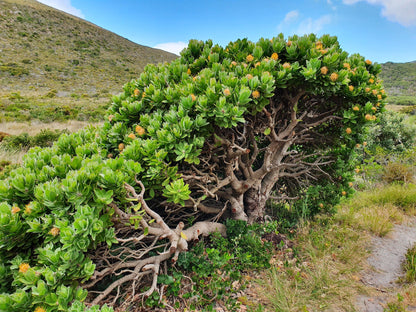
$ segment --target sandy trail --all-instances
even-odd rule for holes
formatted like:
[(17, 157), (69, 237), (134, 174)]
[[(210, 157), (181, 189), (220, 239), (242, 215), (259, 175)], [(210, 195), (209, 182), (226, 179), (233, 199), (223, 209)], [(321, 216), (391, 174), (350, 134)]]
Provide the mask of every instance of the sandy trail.
[[(395, 282), (403, 275), (402, 264), (405, 259), (405, 255), (408, 249), (416, 243), (416, 223), (413, 219), (412, 222), (406, 225), (395, 225), (394, 229), (385, 237), (374, 237), (372, 244), (372, 253), (367, 262), (371, 265), (372, 269), (364, 272), (362, 279), (363, 283), (373, 288), (378, 291), (379, 296), (373, 297), (360, 296), (357, 301), (357, 310), (361, 312), (383, 312), (388, 298), (391, 294), (396, 295), (401, 286)], [(416, 307), (408, 307), (408, 311), (416, 311)]]

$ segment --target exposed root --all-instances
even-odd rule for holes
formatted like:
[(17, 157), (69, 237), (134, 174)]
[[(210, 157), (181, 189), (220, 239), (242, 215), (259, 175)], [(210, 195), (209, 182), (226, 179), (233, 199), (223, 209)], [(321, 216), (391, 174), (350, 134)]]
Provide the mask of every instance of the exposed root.
[[(188, 241), (198, 240), (199, 236), (206, 236), (217, 231), (222, 235), (226, 236), (226, 225), (214, 222), (198, 222), (189, 228), (184, 230), (184, 222), (179, 222), (175, 228), (169, 227), (162, 217), (148, 206), (143, 197), (145, 189), (141, 181), (136, 181), (141, 188), (140, 194), (131, 185), (125, 184), (129, 199), (138, 202), (141, 207), (137, 212), (129, 214), (113, 203), (109, 206), (115, 210), (115, 220), (118, 230), (116, 237), (120, 245), (111, 249), (104, 247), (99, 248), (92, 258), (96, 264), (96, 271), (88, 283), (83, 286), (88, 289), (93, 290), (99, 283), (103, 284), (107, 281), (114, 280), (114, 276), (120, 277), (116, 280), (108, 283), (102, 291), (90, 291), (97, 296), (90, 303), (94, 305), (107, 302), (110, 296), (114, 304), (125, 291), (119, 291), (123, 287), (130, 287), (131, 293), (130, 300), (136, 300), (141, 297), (148, 297), (155, 291), (160, 292), (156, 281), (161, 270), (161, 264), (170, 259), (175, 263), (180, 253), (188, 250)], [(144, 292), (142, 278), (151, 275), (151, 287)], [(139, 224), (138, 228), (128, 222), (135, 219)], [(148, 255), (152, 252), (157, 251), (157, 255)], [(164, 243), (159, 241), (164, 239)]]

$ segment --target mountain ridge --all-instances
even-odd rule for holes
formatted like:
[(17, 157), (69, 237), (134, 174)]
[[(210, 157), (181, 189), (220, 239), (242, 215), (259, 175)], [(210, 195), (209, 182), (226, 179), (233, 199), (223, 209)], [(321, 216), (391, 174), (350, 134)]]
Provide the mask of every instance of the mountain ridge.
[(26, 95), (45, 95), (54, 90), (59, 94), (74, 93), (80, 95), (92, 96), (104, 90), (111, 94), (120, 90), (122, 85), (129, 80), (137, 77), (143, 70), (146, 64), (171, 61), (178, 56), (162, 50), (139, 45), (110, 31), (75, 16), (48, 6), (33, 0), (0, 0), (0, 48), (2, 55), (0, 59), (0, 82), (3, 86), (3, 96), (17, 90)]

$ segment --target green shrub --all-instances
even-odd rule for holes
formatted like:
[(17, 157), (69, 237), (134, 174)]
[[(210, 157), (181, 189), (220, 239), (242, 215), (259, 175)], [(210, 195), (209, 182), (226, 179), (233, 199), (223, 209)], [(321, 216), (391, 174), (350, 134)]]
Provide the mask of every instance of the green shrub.
[[(140, 298), (151, 296), (153, 306), (160, 267), (169, 260), (197, 270), (196, 287), (208, 287), (201, 298), (202, 302), (225, 297), (226, 286), (239, 275), (230, 269), (248, 266), (260, 268), (267, 265), (268, 256), (259, 237), (245, 226), (244, 220), (254, 223), (265, 218), (266, 202), (274, 192), (280, 191), (282, 198), (299, 196), (303, 212), (309, 202), (314, 204), (308, 216), (320, 210), (320, 201), (327, 200), (330, 206), (347, 194), (355, 163), (355, 145), (362, 142), (364, 129), (376, 120), (383, 110), (384, 91), (377, 78), (381, 67), (355, 54), (350, 56), (341, 49), (336, 37), (311, 35), (286, 39), (282, 34), (270, 40), (260, 39), (256, 44), (245, 39), (230, 43), (226, 48), (193, 39), (180, 58), (169, 64), (148, 65), (139, 78), (126, 84), (122, 94), (113, 97), (105, 123), (100, 129), (88, 128), (73, 134), (62, 134), (51, 148), (31, 148), (21, 167), (10, 172), (9, 177), (0, 181), (0, 263), (4, 264), (0, 272), (0, 309), (28, 311), (43, 305), (51, 311), (81, 311), (89, 289), (88, 303), (95, 304), (111, 301), (124, 303)], [(184, 258), (189, 245), (200, 236), (218, 231), (224, 235), (228, 227), (231, 241), (215, 234), (206, 247), (197, 244)], [(89, 48), (89, 43), (77, 42), (77, 49)], [(166, 277), (162, 283), (170, 284), (176, 281)], [(214, 282), (212, 287), (206, 285), (207, 279)], [(211, 222), (215, 217), (223, 223)]]
[(42, 129), (37, 135), (31, 136), (27, 133), (23, 133), (19, 135), (14, 135), (6, 136), (1, 143), (0, 146), (6, 150), (27, 150), (32, 147), (50, 147), (58, 139), (60, 135), (64, 133), (68, 133), (68, 130), (58, 130)]
[(389, 162), (388, 164), (384, 166), (383, 171), (383, 173), (381, 177), (384, 182), (391, 183), (398, 182), (407, 183), (412, 182), (416, 173), (415, 171), (415, 167), (411, 165), (403, 163), (404, 162)]
[(416, 124), (410, 125), (406, 124), (406, 116), (402, 114), (390, 111), (387, 111), (380, 116), (380, 122), (372, 127), (370, 127), (367, 140), (368, 148), (373, 150), (378, 146), (383, 148), (389, 153), (401, 152), (409, 148), (415, 144), (416, 136)]

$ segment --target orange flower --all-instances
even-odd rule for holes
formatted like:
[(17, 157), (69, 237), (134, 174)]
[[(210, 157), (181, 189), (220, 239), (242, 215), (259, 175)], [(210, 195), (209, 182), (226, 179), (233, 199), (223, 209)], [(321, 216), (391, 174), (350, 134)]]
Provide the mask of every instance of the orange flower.
[(191, 94), (192, 101), (195, 101), (196, 100), (196, 96), (193, 94)]
[(375, 90), (372, 90), (373, 95), (377, 95), (378, 91), (374, 89)]
[(188, 67), (187, 72), (188, 73), (186, 74), (191, 75), (191, 71)]
[(30, 204), (27, 204), (25, 207), (24, 213), (25, 212), (26, 214), (30, 214), (32, 211)]
[(254, 57), (250, 54), (246, 57), (246, 61), (248, 62), (252, 62), (254, 59)]
[(19, 266), (19, 272), (21, 273), (25, 273), (29, 270), (30, 266), (28, 263), (21, 263)]
[(353, 109), (354, 111), (358, 111), (361, 109), (357, 106), (354, 106)]
[(134, 91), (134, 96), (138, 97), (137, 96), (140, 94), (140, 91), (136, 88)]
[(252, 95), (254, 99), (258, 99), (260, 96), (260, 95), (259, 91), (256, 90), (252, 92)]
[(271, 56), (271, 57), (273, 60), (277, 60), (278, 58), (278, 54), (277, 53), (273, 53)]
[(334, 74), (333, 72), (330, 76), (330, 80), (333, 82), (337, 81), (339, 76), (338, 74), (334, 72)]
[(60, 229), (56, 227), (53, 227), (50, 231), (49, 233), (53, 236), (55, 236), (59, 235), (60, 231)]
[(325, 207), (324, 206), (323, 203), (320, 203), (319, 206), (321, 208)]
[(357, 167), (355, 170), (356, 173), (359, 173), (360, 171), (359, 167), (358, 169)]
[(284, 67), (282, 68), (289, 69), (291, 68), (291, 65), (287, 62), (285, 62), (282, 66)]
[(321, 50), (323, 47), (322, 43), (323, 42), (319, 41), (317, 42), (316, 43), (316, 49)]
[(326, 75), (328, 71), (328, 68), (325, 66), (321, 68), (321, 73), (322, 75)]
[(344, 68), (345, 68), (349, 70), (350, 68), (350, 64), (349, 63), (345, 63), (343, 64)]
[(286, 44), (287, 46), (291, 46), (292, 45), (292, 41), (288, 40)]
[(261, 65), (260, 61), (259, 63), (258, 61), (255, 65), (255, 67), (257, 67)]
[(12, 214), (15, 214), (21, 210), (19, 207), (15, 206), (13, 206), (11, 210)]
[(346, 191), (343, 191), (341, 192), (342, 196), (346, 196), (347, 192), (346, 194)]
[(373, 84), (374, 83), (374, 79), (372, 78), (370, 78), (369, 81), (370, 84)]
[(373, 120), (373, 119), (372, 115), (368, 114), (366, 114), (365, 117), (365, 119), (369, 121), (372, 120)]
[(237, 62), (233, 61), (232, 60), (231, 65), (236, 66), (237, 64)]
[(377, 109), (377, 108), (373, 106), (371, 109), (374, 111), (378, 110)]
[(349, 91), (353, 92), (352, 91), (354, 90), (354, 86), (350, 85), (349, 86)]
[(145, 129), (139, 125), (137, 125), (135, 129), (136, 133), (140, 136), (141, 136), (145, 134)]
[(352, 132), (351, 128), (347, 127), (349, 128), (345, 128), (347, 129), (345, 130), (347, 134), (351, 134)]
[(36, 307), (35, 311), (33, 312), (46, 312), (46, 310), (42, 307), (38, 307), (40, 306)]
[(353, 187), (353, 182), (349, 182), (348, 185), (349, 183), (349, 187)]
[(227, 96), (231, 95), (231, 93), (229, 89), (230, 88), (226, 88), (226, 90), (225, 88), (223, 92), (225, 96)]
[(367, 144), (367, 142), (365, 140), (363, 143), (363, 146), (366, 146)]
[(118, 149), (121, 151), (123, 151), (125, 147), (126, 146), (122, 143), (121, 142), (118, 146)]
[(370, 92), (371, 90), (368, 86), (366, 89), (365, 87), (365, 92)]
[(111, 122), (114, 117), (114, 115), (109, 115), (108, 118), (109, 121)]
[(380, 101), (382, 99), (382, 95), (380, 94), (378, 94), (377, 97)]
[(134, 133), (131, 133), (127, 136), (131, 139), (135, 139), (136, 137)]
[(247, 80), (248, 78), (249, 80), (253, 78), (253, 77), (251, 74), (247, 74), (246, 76)]
[(372, 63), (373, 62), (367, 59), (365, 62), (367, 65), (371, 65)]
[(322, 55), (327, 53), (328, 51), (328, 49), (322, 49), (321, 52)]
[(362, 146), (360, 144), (356, 144), (356, 148), (360, 148)]
[(144, 98), (146, 96), (146, 92), (143, 92), (142, 94), (142, 98)]

